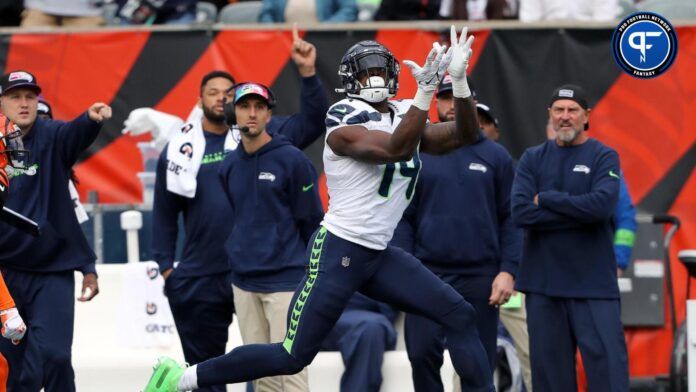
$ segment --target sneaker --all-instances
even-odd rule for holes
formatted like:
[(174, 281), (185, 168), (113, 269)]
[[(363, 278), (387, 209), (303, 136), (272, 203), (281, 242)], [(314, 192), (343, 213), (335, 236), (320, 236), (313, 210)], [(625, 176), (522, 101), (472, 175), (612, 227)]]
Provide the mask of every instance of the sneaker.
[(178, 364), (173, 359), (166, 357), (160, 357), (157, 363), (154, 367), (154, 372), (143, 392), (177, 392), (177, 386), (186, 368)]

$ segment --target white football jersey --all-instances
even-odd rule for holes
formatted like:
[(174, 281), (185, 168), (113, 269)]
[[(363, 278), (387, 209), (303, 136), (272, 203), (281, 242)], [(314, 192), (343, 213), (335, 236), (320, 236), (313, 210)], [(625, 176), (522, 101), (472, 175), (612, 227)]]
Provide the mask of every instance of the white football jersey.
[[(414, 193), (418, 174), (421, 166), (417, 150), (411, 161), (379, 165), (360, 162), (350, 157), (336, 155), (325, 141), (323, 160), (329, 196), (329, 207), (322, 223), (330, 232), (339, 237), (372, 249), (384, 250), (392, 237), (393, 233)], [(360, 125), (373, 132), (393, 133), (411, 105), (411, 100), (390, 100), (389, 105), (393, 113), (381, 113), (365, 102), (357, 99), (343, 99), (329, 108), (326, 120), (327, 131), (326, 137), (335, 130), (345, 126)]]

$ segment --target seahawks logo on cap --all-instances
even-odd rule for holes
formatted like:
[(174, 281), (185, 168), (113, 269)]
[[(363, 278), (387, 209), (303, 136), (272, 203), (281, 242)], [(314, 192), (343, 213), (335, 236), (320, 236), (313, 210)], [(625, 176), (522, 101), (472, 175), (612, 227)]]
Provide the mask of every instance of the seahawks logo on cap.
[(33, 78), (29, 73), (21, 71), (17, 71), (19, 72), (11, 72), (8, 78), (8, 81), (12, 82), (13, 81), (20, 80), (24, 80), (28, 82), (32, 82)]
[(616, 28), (612, 37), (612, 47), (613, 57), (622, 70), (632, 76), (639, 78), (652, 78), (658, 76), (667, 70), (675, 60), (678, 44), (675, 30), (668, 20), (658, 14), (650, 12), (639, 12), (626, 17)]

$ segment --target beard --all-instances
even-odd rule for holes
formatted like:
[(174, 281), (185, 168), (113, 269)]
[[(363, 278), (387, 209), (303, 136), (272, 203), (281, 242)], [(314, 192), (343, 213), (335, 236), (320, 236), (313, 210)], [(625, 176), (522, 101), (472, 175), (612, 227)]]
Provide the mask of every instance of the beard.
[(219, 113), (221, 114), (216, 113), (213, 108), (202, 106), (203, 114), (206, 119), (213, 123), (221, 123), (225, 122), (225, 117), (224, 113)]
[(557, 137), (559, 140), (565, 143), (570, 143), (574, 141), (580, 133), (582, 131), (573, 129), (569, 130), (560, 130), (560, 129), (556, 131)]

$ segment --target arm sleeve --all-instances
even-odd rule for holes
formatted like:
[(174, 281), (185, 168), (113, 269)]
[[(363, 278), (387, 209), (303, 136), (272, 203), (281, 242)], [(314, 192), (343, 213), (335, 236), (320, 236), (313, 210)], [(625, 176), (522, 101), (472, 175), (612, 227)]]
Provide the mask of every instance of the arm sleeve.
[(0, 311), (10, 309), (16, 307), (15, 303), (5, 283), (4, 278), (0, 274)]
[(578, 222), (562, 215), (535, 205), (533, 201), (538, 189), (533, 168), (533, 159), (528, 151), (523, 154), (518, 164), (516, 174), (513, 182), (511, 196), (511, 214), (513, 223), (519, 227), (537, 230), (552, 230), (576, 227), (581, 226)]
[[(229, 174), (232, 169), (232, 152), (225, 157), (225, 158), (218, 168), (218, 176), (220, 180), (222, 188), (231, 208), (234, 206), (234, 202), (233, 197), (228, 190), (229, 190), (228, 184), (229, 180)], [(243, 148), (241, 145), (237, 148)]]
[(632, 251), (635, 241), (637, 227), (636, 216), (636, 212), (623, 175), (620, 180), (620, 191), (617, 206), (614, 215), (614, 221), (616, 229), (614, 240), (614, 248), (618, 267), (622, 269), (626, 269), (630, 262)]
[(496, 180), (496, 200), (499, 229), (499, 237), (501, 253), (501, 270), (509, 273), (515, 277), (519, 265), (522, 251), (522, 230), (513, 225), (510, 206), (510, 197), (514, 175), (514, 170), (512, 160), (509, 156), (506, 156), (498, 172)]
[(81, 272), (83, 276), (87, 274), (93, 274), (97, 275), (95, 264), (96, 263), (92, 262), (90, 263), (82, 266), (77, 269)]
[(95, 140), (103, 124), (90, 120), (86, 112), (71, 121), (61, 124), (58, 128), (56, 134), (56, 141), (59, 147), (60, 153), (67, 168), (72, 167), (77, 161), (79, 155), (89, 147)]
[(152, 254), (154, 259), (158, 264), (161, 272), (173, 268), (173, 264), (175, 256), (177, 235), (178, 235), (178, 217), (184, 206), (183, 197), (168, 191), (166, 187), (166, 181), (167, 161), (166, 157), (167, 151), (167, 147), (165, 147), (161, 154), (157, 164), (153, 208)]
[(581, 222), (589, 223), (598, 222), (611, 218), (614, 213), (618, 201), (620, 176), (618, 156), (615, 151), (606, 151), (598, 160), (592, 180), (591, 189), (587, 194), (571, 195), (567, 193), (552, 190), (539, 193), (539, 206), (564, 215)]
[(300, 99), (300, 112), (288, 117), (280, 126), (277, 133), (281, 134), (288, 138), (294, 146), (300, 149), (304, 149), (314, 142), (325, 130), (325, 117), (329, 106), (327, 93), (317, 75), (305, 78), (302, 78), (302, 85)]
[(288, 193), (293, 217), (300, 232), (300, 234), (305, 244), (309, 243), (312, 235), (319, 225), (323, 217), (323, 210), (318, 190), (318, 184), (316, 171), (312, 165), (306, 157), (302, 156), (302, 159), (297, 159), (293, 172), (290, 179)]
[(356, 0), (338, 0), (336, 1), (338, 9), (327, 19), (323, 22), (355, 22), (357, 19), (357, 7)]

